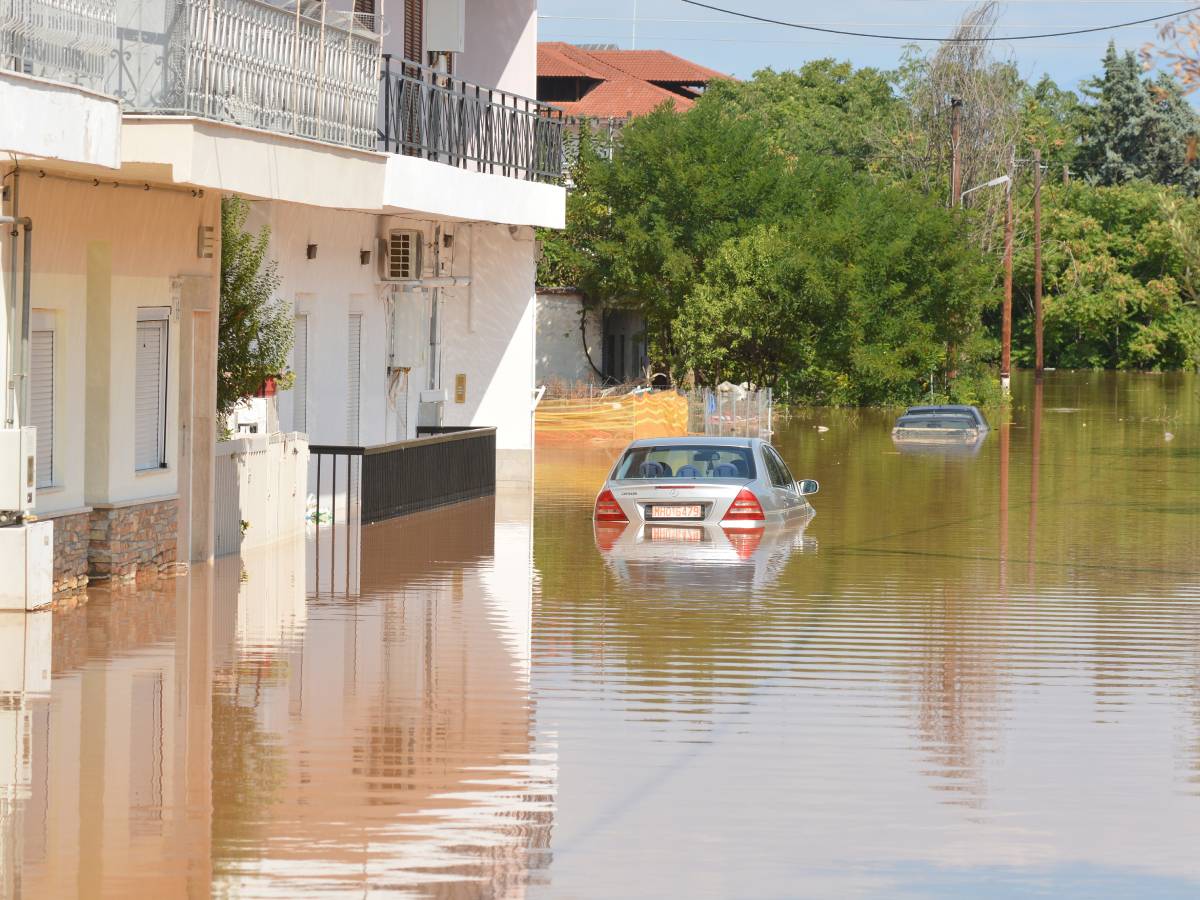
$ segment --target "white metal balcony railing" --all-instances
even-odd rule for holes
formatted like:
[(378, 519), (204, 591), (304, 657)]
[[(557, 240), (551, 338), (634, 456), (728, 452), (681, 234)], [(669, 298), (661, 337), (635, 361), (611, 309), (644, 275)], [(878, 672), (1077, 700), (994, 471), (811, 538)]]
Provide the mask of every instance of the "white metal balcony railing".
[(469, 83), (408, 61), (395, 61), (381, 53), (381, 26), (374, 14), (334, 11), (318, 0), (291, 0), (289, 7), (260, 0), (0, 0), (0, 66), (109, 93), (122, 101), (125, 112), (190, 115), (349, 146), (412, 155), (453, 166), (529, 180), (555, 181), (562, 172), (563, 118), (561, 110), (529, 98)]
[(116, 51), (107, 86), (131, 112), (192, 115), (367, 149), (375, 149), (380, 39), (373, 15), (328, 10), (326, 3), (311, 3), (319, 18), (309, 17), (301, 7), (286, 8), (258, 0), (120, 0)]
[(116, 33), (114, 0), (0, 0), (0, 68), (103, 91), (106, 71), (113, 54)]

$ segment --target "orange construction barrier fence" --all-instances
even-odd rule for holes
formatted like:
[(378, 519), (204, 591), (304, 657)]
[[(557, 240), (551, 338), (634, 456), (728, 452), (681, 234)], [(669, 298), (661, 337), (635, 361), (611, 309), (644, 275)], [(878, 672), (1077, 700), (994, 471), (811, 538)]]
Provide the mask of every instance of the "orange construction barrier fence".
[(685, 395), (670, 390), (638, 392), (616, 396), (542, 401), (536, 409), (535, 430), (537, 444), (546, 446), (623, 444), (638, 438), (687, 435), (688, 423), (688, 401)]

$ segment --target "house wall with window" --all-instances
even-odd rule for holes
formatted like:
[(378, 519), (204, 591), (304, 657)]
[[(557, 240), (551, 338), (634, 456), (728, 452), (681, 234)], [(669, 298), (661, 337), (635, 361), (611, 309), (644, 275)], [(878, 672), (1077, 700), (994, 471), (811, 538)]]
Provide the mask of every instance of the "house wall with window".
[[(197, 405), (200, 432), (214, 419), (207, 408), (215, 392), (215, 339), (219, 245), (214, 239), (210, 258), (201, 258), (198, 237), (204, 225), (219, 231), (219, 198), (186, 191), (111, 181), (97, 185), (62, 171), (21, 167), (17, 172), (19, 213), (34, 219), (31, 340), (30, 424), (39, 425), (37, 515), (56, 522), (56, 583), (78, 582), (82, 575), (124, 577), (205, 553), (211, 450), (193, 425), (192, 406)], [(194, 488), (201, 502), (191, 503)]]

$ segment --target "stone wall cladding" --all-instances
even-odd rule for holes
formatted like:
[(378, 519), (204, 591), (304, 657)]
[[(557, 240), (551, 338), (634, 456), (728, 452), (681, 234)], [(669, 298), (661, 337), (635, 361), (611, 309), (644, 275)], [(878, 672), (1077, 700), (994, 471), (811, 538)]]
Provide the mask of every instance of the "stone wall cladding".
[(90, 516), (88, 559), (90, 577), (97, 579), (130, 579), (141, 575), (157, 575), (176, 563), (177, 523), (177, 501), (172, 499), (131, 506), (93, 510)]
[(60, 516), (53, 519), (54, 543), (53, 591), (55, 595), (70, 594), (85, 588), (88, 582), (88, 555), (90, 536), (90, 513), (82, 512), (77, 514)]

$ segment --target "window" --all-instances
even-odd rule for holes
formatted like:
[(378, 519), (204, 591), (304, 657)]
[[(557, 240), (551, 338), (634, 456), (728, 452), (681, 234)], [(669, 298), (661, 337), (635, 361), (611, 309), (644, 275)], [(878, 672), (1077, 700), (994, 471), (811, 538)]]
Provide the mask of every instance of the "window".
[(347, 426), (347, 439), (350, 444), (355, 445), (359, 442), (360, 428), (360, 395), (362, 314), (352, 313), (349, 317)]
[(167, 369), (169, 329), (169, 308), (165, 307), (139, 308), (136, 334), (134, 439), (135, 445), (135, 468), (140, 471), (166, 467)]
[(296, 315), (294, 321), (293, 370), (295, 377), (292, 390), (293, 409), (292, 422), (292, 430), (296, 432), (307, 433), (307, 374), (308, 352), (308, 315)]
[(35, 312), (32, 323), (30, 353), (30, 395), (29, 424), (37, 428), (37, 456), (36, 460), (37, 484), (39, 488), (53, 485), (55, 477), (54, 425), (55, 399), (55, 334), (52, 315)]
[(790, 472), (776, 451), (771, 447), (763, 445), (763, 452), (771, 483), (776, 487), (790, 490), (794, 490), (794, 481)]
[(403, 39), (404, 58), (424, 65), (423, 46), (423, 0), (405, 0), (404, 4)]
[(613, 477), (618, 480), (627, 479), (675, 477), (692, 478), (738, 478), (748, 480), (754, 478), (755, 468), (750, 447), (678, 444), (674, 445), (634, 447), (628, 450), (616, 467)]

